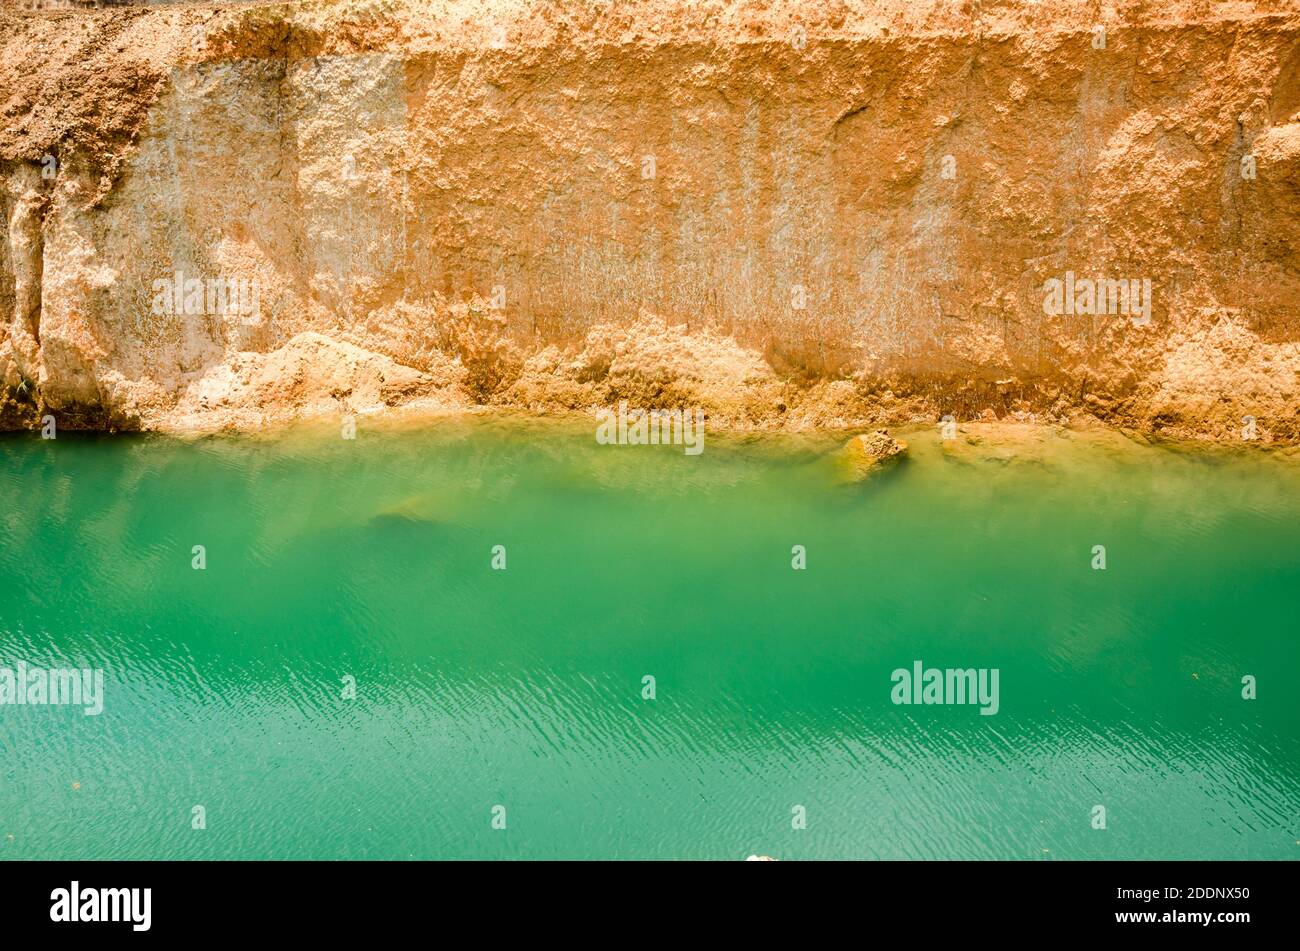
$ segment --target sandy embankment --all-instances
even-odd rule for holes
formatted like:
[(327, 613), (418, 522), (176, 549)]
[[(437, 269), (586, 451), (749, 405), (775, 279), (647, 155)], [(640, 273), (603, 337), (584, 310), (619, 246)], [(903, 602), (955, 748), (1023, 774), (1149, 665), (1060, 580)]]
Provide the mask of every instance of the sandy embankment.
[[(615, 404), (703, 407), (717, 428), (801, 430), (980, 420), (1101, 422), (1141, 432), (1239, 442), (1247, 425), (1260, 445), (1300, 442), (1300, 9), (1292, 2), (1027, 2), (729, 3), (665, 0), (613, 4), (389, 1), (0, 13), (0, 200), (5, 204), (0, 246), (0, 428), (31, 428), (48, 412), (66, 428), (253, 429), (309, 417), (451, 411), (485, 404), (557, 413)], [(1150, 319), (1044, 312), (1044, 282), (1071, 275), (1150, 282)], [(245, 312), (221, 312), (221, 281), (255, 291)]]

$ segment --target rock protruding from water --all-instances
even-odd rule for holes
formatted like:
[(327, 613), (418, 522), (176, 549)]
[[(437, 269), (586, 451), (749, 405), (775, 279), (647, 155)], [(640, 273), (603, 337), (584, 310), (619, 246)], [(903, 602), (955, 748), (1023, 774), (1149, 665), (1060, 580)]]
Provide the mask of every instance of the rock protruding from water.
[(878, 430), (852, 438), (839, 453), (837, 460), (842, 478), (846, 481), (855, 482), (864, 479), (879, 468), (902, 458), (908, 448), (906, 442), (894, 438), (886, 430)]

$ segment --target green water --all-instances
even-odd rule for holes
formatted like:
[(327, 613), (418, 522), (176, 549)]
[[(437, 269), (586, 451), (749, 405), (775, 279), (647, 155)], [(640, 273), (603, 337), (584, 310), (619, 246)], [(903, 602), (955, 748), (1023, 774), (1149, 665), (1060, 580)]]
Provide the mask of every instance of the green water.
[[(0, 706), (0, 856), (7, 858), (744, 858), (980, 858), (1047, 859), (1300, 857), (1300, 610), (1300, 466), (1261, 455), (1205, 456), (1078, 436), (944, 452), (935, 432), (914, 432), (908, 462), (859, 486), (837, 485), (822, 442), (714, 437), (697, 458), (670, 447), (597, 446), (592, 427), (455, 420), (417, 431), (301, 432), (278, 439), (0, 438), (0, 663), (103, 668), (104, 714), (64, 706)], [(891, 703), (892, 670), (924, 665), (998, 669), (1000, 709)], [(792, 570), (792, 545), (806, 546), (807, 570)], [(1242, 699), (1242, 676), (1257, 677), (1258, 699)], [(492, 546), (506, 546), (506, 570), (492, 570)], [(206, 546), (206, 570), (192, 569), (192, 546)], [(1106, 806), (1106, 829), (1091, 828), (1094, 805)], [(1106, 546), (1107, 569), (1091, 568), (1096, 544)], [(656, 699), (642, 699), (643, 676), (655, 677)], [(206, 829), (192, 829), (193, 806), (204, 806)], [(493, 807), (504, 806), (506, 829), (493, 829)], [(793, 829), (794, 806), (804, 806), (807, 828)]]

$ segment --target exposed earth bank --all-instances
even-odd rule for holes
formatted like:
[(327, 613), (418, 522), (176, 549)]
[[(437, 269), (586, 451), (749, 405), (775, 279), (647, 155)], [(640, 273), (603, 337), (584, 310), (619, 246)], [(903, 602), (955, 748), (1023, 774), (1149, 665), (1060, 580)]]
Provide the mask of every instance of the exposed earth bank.
[(250, 430), (303, 418), (500, 406), (557, 414), (615, 405), (703, 408), (712, 426), (799, 431), (979, 420), (1102, 423), (1165, 437), (1300, 444), (1300, 3), (1252, 2), (816, 2), (351, 0), (300, 3), (0, 11), (0, 429), (36, 428), (50, 414), (66, 429)]

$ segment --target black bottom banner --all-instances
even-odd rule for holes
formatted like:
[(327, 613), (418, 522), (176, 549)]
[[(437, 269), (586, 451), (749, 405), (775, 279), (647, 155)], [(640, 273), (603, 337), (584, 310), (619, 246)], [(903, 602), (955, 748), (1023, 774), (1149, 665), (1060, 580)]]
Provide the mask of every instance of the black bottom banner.
[(460, 921), (478, 926), (484, 938), (512, 934), (537, 937), (559, 924), (628, 935), (673, 925), (673, 934), (721, 934), (746, 940), (771, 936), (773, 930), (811, 937), (851, 928), (870, 936), (1040, 938), (1049, 935), (1125, 935), (1222, 940), (1287, 930), (1296, 923), (1294, 864), (1282, 862), (1108, 863), (781, 863), (785, 869), (730, 871), (710, 863), (332, 863), (38, 862), (1, 865), (7, 936), (35, 933), (79, 939), (277, 936), (336, 940)]

